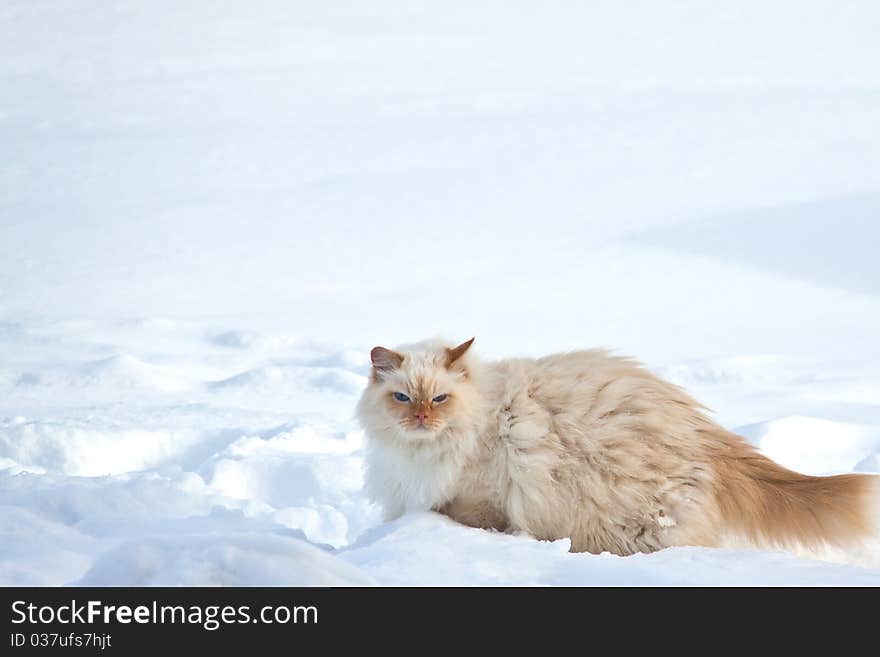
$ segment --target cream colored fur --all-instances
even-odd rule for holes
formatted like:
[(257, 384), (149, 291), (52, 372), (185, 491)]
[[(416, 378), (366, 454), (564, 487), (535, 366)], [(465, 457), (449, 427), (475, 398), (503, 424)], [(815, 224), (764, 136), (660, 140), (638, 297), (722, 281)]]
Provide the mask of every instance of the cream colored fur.
[[(784, 469), (711, 421), (700, 406), (680, 388), (658, 378), (636, 362), (597, 350), (552, 355), (542, 358), (480, 362), (467, 353), (452, 353), (444, 343), (432, 341), (391, 350), (374, 349), (375, 372), (358, 405), (358, 415), (367, 435), (366, 483), (369, 496), (382, 505), (389, 520), (409, 510), (433, 509), (471, 526), (526, 533), (540, 539), (570, 538), (573, 551), (607, 552), (623, 555), (681, 545), (747, 545), (817, 552), (830, 548), (855, 548), (876, 530), (870, 508), (880, 497), (878, 478), (865, 475), (810, 477)], [(392, 398), (395, 391), (409, 396), (405, 404)], [(429, 424), (415, 429), (413, 415)]]

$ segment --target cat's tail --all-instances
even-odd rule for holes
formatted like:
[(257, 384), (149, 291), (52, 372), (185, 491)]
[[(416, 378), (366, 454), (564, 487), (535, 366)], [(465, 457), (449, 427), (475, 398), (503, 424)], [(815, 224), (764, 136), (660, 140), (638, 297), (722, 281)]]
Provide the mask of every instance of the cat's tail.
[(846, 474), (820, 477), (801, 474), (784, 468), (759, 453), (737, 436), (730, 436), (724, 442), (726, 447), (716, 460), (716, 484), (717, 500), (724, 524), (735, 535), (759, 547), (791, 549), (817, 554), (828, 548), (845, 550), (858, 549), (880, 538), (880, 476), (865, 474)]

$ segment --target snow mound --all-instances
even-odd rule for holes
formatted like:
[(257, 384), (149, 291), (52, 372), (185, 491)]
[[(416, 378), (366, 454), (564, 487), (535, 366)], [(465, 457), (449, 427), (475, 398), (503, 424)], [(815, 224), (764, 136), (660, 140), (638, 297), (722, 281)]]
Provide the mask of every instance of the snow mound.
[(130, 398), (145, 392), (166, 393), (182, 392), (194, 386), (199, 376), (183, 363), (172, 365), (160, 365), (152, 364), (128, 354), (119, 354), (75, 366), (47, 368), (39, 372), (25, 371), (19, 374), (14, 384), (25, 392), (31, 391), (38, 392), (54, 388), (59, 394), (63, 392), (91, 396), (110, 395), (121, 398)]
[(185, 429), (167, 430), (152, 430), (122, 427), (97, 421), (35, 420), (16, 423), (0, 420), (0, 456), (21, 467), (78, 476), (99, 476), (147, 469), (169, 461), (173, 461), (201, 439), (201, 433)]
[(185, 390), (190, 384), (176, 368), (153, 365), (128, 354), (119, 354), (107, 358), (84, 364), (75, 375), (68, 379), (68, 385), (75, 386), (103, 387), (115, 389), (151, 390), (170, 392)]
[(217, 390), (248, 389), (258, 392), (263, 390), (296, 389), (305, 386), (314, 391), (342, 394), (355, 394), (365, 387), (366, 380), (364, 376), (336, 368), (271, 365), (242, 372), (223, 380), (207, 383), (208, 388)]
[(91, 565), (94, 552), (100, 547), (100, 541), (64, 523), (55, 522), (29, 509), (23, 504), (3, 503), (0, 507), (0, 524), (3, 528), (0, 537), (0, 585), (11, 586), (57, 586), (73, 579)]
[(880, 431), (873, 427), (804, 416), (792, 416), (740, 427), (737, 431), (755, 445), (770, 458), (796, 471), (816, 475), (824, 475), (851, 471), (855, 469), (864, 470), (880, 453)]
[(362, 498), (362, 460), (360, 455), (361, 437), (357, 432), (341, 437), (330, 437), (310, 426), (298, 426), (290, 429), (282, 429), (266, 437), (250, 436), (239, 439), (208, 461), (201, 470), (211, 490), (227, 498), (247, 501), (251, 514), (268, 514), (281, 525), (301, 529), (310, 540), (339, 547), (348, 544), (364, 529), (377, 519), (377, 512)]
[(353, 586), (374, 584), (374, 580), (356, 568), (305, 542), (296, 538), (262, 535), (238, 535), (182, 536), (172, 539), (148, 540), (125, 543), (101, 556), (76, 584), (84, 586)]
[(692, 385), (708, 383), (715, 384), (759, 384), (778, 383), (787, 384), (792, 382), (798, 369), (804, 365), (800, 360), (780, 355), (742, 355), (738, 356), (719, 357), (675, 363), (657, 368), (657, 374), (685, 387)]

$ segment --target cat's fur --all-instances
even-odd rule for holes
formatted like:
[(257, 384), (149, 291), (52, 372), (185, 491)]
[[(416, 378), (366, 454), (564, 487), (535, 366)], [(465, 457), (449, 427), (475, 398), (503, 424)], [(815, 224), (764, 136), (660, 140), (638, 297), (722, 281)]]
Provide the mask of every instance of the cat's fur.
[[(662, 380), (632, 360), (596, 350), (551, 355), (543, 358), (479, 362), (467, 353), (472, 340), (452, 349), (435, 340), (392, 350), (377, 347), (372, 351), (373, 373), (357, 409), (368, 440), (366, 484), (369, 495), (383, 506), (388, 520), (410, 510), (436, 510), (466, 525), (527, 533), (539, 539), (570, 538), (572, 551), (607, 552), (624, 555), (683, 545), (712, 546), (752, 545), (817, 551), (826, 547), (849, 548), (875, 533), (880, 478), (870, 475), (806, 476), (781, 467), (756, 451), (744, 439), (717, 426), (681, 388)], [(394, 398), (395, 391), (410, 397), (405, 403)]]

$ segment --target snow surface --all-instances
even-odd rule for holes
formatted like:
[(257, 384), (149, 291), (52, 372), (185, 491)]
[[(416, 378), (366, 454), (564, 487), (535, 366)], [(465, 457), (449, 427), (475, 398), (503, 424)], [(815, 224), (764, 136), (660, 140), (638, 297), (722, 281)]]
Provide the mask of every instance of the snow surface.
[(495, 358), (605, 345), (635, 355), (715, 409), (717, 419), (787, 466), (815, 474), (880, 470), (880, 134), (878, 3), (780, 0), (703, 3), (516, 1), (253, 3), (214, 2), (4, 0), (0, 16), (0, 584), (546, 584), (551, 585), (880, 584), (880, 569), (807, 560), (780, 553), (683, 548), (630, 558), (567, 553), (567, 541), (548, 543), (460, 527), (435, 514), (413, 514), (386, 525), (361, 492), (363, 437), (351, 415), (368, 373), (368, 348), (442, 334), (458, 341), (476, 334), (479, 354)]

